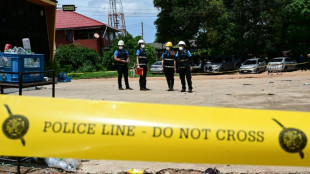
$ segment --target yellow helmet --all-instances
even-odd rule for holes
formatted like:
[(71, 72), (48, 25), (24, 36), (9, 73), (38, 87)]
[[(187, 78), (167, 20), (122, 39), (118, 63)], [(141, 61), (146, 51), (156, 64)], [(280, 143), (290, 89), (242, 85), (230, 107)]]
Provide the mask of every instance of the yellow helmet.
[(172, 42), (167, 42), (166, 45), (166, 47), (173, 47)]

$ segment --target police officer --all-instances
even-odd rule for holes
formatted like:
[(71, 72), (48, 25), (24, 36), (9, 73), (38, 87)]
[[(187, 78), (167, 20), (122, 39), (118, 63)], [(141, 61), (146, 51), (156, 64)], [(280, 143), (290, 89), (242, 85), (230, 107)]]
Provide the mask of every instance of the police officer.
[(176, 70), (175, 52), (172, 49), (173, 46), (171, 42), (167, 42), (166, 45), (166, 50), (163, 52), (162, 57), (162, 67), (164, 70), (164, 74), (165, 74), (168, 86), (168, 91), (173, 91), (174, 81), (174, 73)]
[(185, 92), (186, 91), (185, 76), (187, 81), (189, 91), (187, 92), (192, 92), (192, 89), (191, 72), (193, 70), (192, 63), (192, 57), (190, 52), (186, 49), (185, 48), (186, 45), (184, 41), (180, 41), (178, 44), (179, 46), (179, 50), (176, 54), (176, 61), (179, 74), (182, 86), (182, 88), (181, 92)]
[(129, 61), (129, 56), (128, 51), (124, 49), (124, 41), (120, 40), (118, 43), (118, 51), (117, 49), (114, 53), (114, 61), (115, 61), (117, 65), (118, 75), (118, 82), (119, 90), (124, 90), (122, 87), (122, 75), (124, 75), (125, 85), (126, 85), (126, 89), (131, 90), (133, 89), (131, 88), (130, 88), (128, 80), (128, 67), (127, 65)]
[(143, 40), (139, 40), (138, 43), (138, 49), (136, 53), (137, 59), (137, 64), (138, 68), (142, 68), (143, 70), (143, 75), (140, 75), (139, 83), (140, 87), (140, 90), (144, 91), (149, 90), (146, 86), (146, 79), (148, 68), (147, 63), (147, 55), (144, 48), (145, 48), (145, 44)]

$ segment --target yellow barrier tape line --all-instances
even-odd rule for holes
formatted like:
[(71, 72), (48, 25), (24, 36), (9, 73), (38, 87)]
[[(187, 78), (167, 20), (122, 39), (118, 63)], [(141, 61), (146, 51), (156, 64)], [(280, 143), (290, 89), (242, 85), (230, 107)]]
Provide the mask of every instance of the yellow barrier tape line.
[(0, 121), (2, 128), (0, 135), (0, 155), (11, 156), (58, 157), (88, 159), (102, 159), (179, 162), (198, 163), (237, 164), (276, 165), (310, 166), (310, 147), (306, 139), (310, 134), (310, 112), (295, 112), (222, 108), (134, 103), (124, 102), (75, 100), (65, 99), (25, 97), (0, 95)]

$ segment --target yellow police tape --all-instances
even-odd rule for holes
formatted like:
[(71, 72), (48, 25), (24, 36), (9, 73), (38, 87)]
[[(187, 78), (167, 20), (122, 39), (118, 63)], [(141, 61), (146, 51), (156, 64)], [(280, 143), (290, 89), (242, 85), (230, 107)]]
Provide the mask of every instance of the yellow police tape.
[(223, 108), (135, 103), (107, 101), (95, 101), (64, 99), (24, 97), (0, 95), (0, 121), (2, 128), (0, 135), (0, 155), (11, 156), (58, 157), (86, 159), (102, 159), (127, 160), (177, 162), (200, 163), (275, 165), (310, 166), (310, 147), (306, 138), (310, 135), (310, 112), (295, 112)]

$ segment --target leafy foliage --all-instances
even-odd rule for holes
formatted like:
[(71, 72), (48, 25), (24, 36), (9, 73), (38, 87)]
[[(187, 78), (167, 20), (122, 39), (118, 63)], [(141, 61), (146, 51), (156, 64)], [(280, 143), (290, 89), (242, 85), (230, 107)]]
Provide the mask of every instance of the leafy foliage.
[(216, 0), (154, 0), (154, 6), (161, 10), (155, 23), (157, 28), (156, 41), (163, 43), (170, 41), (176, 42), (180, 40), (188, 40), (195, 39), (199, 47), (208, 48), (209, 54), (213, 55), (224, 54), (234, 54), (245, 55), (252, 54), (258, 56), (272, 56), (281, 54), (281, 51), (287, 50), (291, 50), (296, 53), (305, 53), (310, 46), (310, 0)]
[(60, 70), (66, 72), (93, 72), (102, 69), (102, 62), (101, 58), (97, 53), (96, 51), (88, 48), (87, 47), (75, 44), (71, 44), (67, 45), (63, 45), (58, 48), (55, 55), (55, 59), (59, 62), (60, 66)]
[[(46, 71), (50, 70), (54, 70), (55, 72), (56, 77), (58, 75), (60, 70), (60, 66), (59, 62), (55, 59), (51, 60), (48, 60), (48, 62), (45, 62), (45, 69)], [(47, 73), (46, 76), (51, 77), (52, 75), (52, 73)]]

